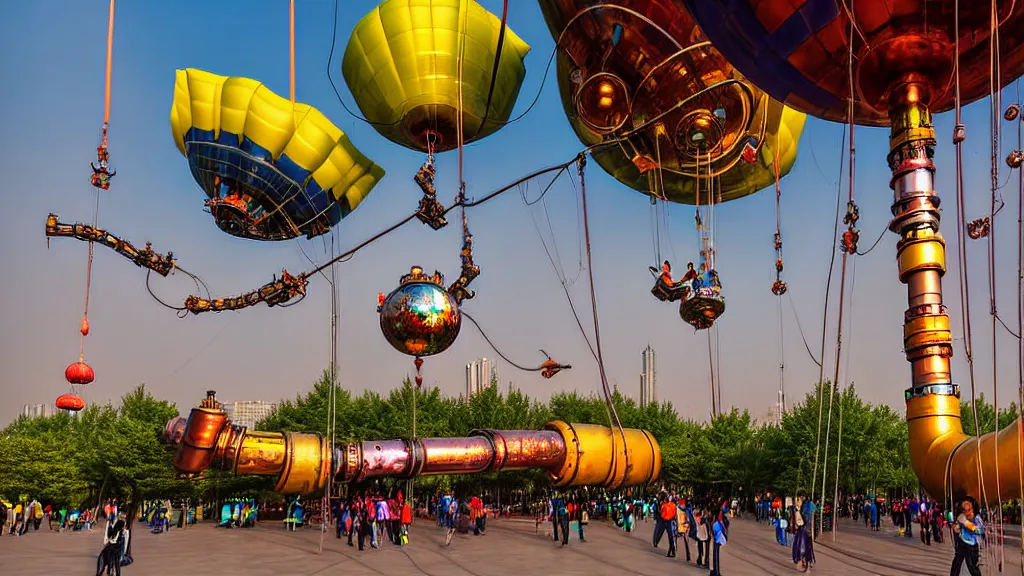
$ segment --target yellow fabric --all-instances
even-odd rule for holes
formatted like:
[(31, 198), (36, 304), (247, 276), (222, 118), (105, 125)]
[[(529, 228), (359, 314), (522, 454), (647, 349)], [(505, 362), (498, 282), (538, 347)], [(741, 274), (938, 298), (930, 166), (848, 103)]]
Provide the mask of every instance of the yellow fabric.
[[(458, 108), (458, 59), (461, 34), (465, 37), (463, 72), (464, 137), (468, 141), (485, 137), (499, 130), (510, 117), (525, 75), (524, 59), (531, 47), (507, 26), (486, 125), (482, 128), (501, 23), (500, 19), (473, 0), (387, 0), (364, 17), (354, 29), (344, 55), (342, 69), (345, 80), (361, 112), (383, 136), (396, 143), (414, 149), (423, 148), (413, 123), (433, 122), (456, 126), (455, 114)], [(449, 149), (455, 142), (444, 142)]]
[[(752, 125), (759, 127), (761, 114), (768, 114), (768, 122), (756, 162), (751, 164), (741, 160), (718, 178), (722, 201), (732, 200), (755, 193), (775, 183), (774, 154), (779, 153), (779, 174), (782, 178), (789, 173), (796, 161), (799, 142), (807, 116), (774, 100), (769, 100), (756, 117)], [(599, 165), (619, 181), (636, 190), (646, 193), (653, 189), (649, 178), (657, 177), (656, 170), (641, 174), (627, 155), (618, 147), (608, 147), (595, 153), (594, 158)], [(693, 205), (696, 201), (696, 178), (667, 171), (662, 171), (665, 193), (669, 201)], [(702, 203), (706, 203), (706, 181), (701, 181)]]
[[(787, 175), (795, 163), (800, 139), (807, 116), (768, 97), (757, 88), (751, 87), (757, 103), (748, 133), (762, 140), (756, 162), (752, 164), (740, 160), (729, 170), (720, 176), (716, 188), (720, 185), (722, 202), (732, 200), (755, 193), (775, 183), (774, 154), (778, 153), (780, 161), (780, 177)], [(599, 166), (622, 183), (638, 191), (646, 193), (655, 189), (651, 179), (658, 177), (655, 169), (642, 174), (621, 146), (612, 145), (597, 149), (592, 155)], [(563, 107), (574, 131), (583, 143), (588, 146), (600, 143), (602, 138), (596, 135), (577, 118), (568, 79), (571, 66), (564, 54), (558, 56), (558, 80)], [(696, 204), (696, 178), (664, 169), (661, 174), (667, 199), (673, 203)], [(701, 179), (702, 203), (706, 203), (707, 182)], [(734, 151), (738, 154), (742, 149), (745, 135)], [(662, 147), (662, 154), (669, 153)], [(707, 167), (701, 166), (702, 173)]]
[(347, 196), (348, 204), (354, 210), (384, 176), (385, 171), (364, 155), (351, 143), (346, 134), (313, 106), (284, 99), (254, 79), (222, 76), (195, 69), (176, 70), (176, 80), (170, 116), (171, 128), (176, 145), (183, 155), (188, 154), (184, 138), (190, 128), (213, 131), (217, 137), (222, 131), (244, 137), (269, 151), (276, 160), (284, 154), (299, 166), (312, 173), (312, 178), (323, 190), (330, 190), (335, 201)]

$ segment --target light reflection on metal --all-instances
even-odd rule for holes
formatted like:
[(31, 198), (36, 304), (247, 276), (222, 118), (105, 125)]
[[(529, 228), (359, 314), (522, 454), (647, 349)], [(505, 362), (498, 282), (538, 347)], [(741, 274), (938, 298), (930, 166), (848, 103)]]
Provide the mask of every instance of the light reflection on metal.
[(331, 447), (319, 434), (256, 432), (231, 424), (211, 394), (202, 406), (193, 409), (187, 422), (180, 417), (170, 420), (165, 429), (165, 438), (178, 449), (173, 463), (178, 472), (194, 476), (211, 467), (243, 475), (280, 475), (274, 491), (287, 494), (312, 494), (322, 489), (328, 480), (358, 483), (369, 479), (388, 477), (403, 479), (442, 474), (468, 474), (537, 468), (546, 470), (553, 483), (559, 487), (597, 485), (611, 488), (648, 483), (658, 479), (661, 469), (661, 452), (656, 440), (646, 431), (626, 429), (624, 437), (617, 429), (613, 450), (612, 429), (601, 426), (551, 422), (542, 430), (474, 430), (469, 437), (405, 439), (343, 443)]
[(591, 146), (615, 137), (626, 137), (616, 146), (595, 151), (594, 160), (614, 177), (631, 188), (674, 202), (695, 204), (697, 167), (702, 177), (720, 177), (720, 202), (751, 194), (771, 184), (775, 178), (774, 162), (778, 155), (780, 176), (786, 176), (794, 162), (805, 116), (773, 100), (744, 80), (705, 37), (678, 0), (540, 0), (540, 7), (558, 48), (556, 74), (564, 109), (574, 131), (583, 143)]
[(144, 249), (140, 250), (131, 243), (110, 233), (106, 230), (82, 223), (69, 224), (60, 222), (58, 215), (50, 213), (47, 218), (45, 229), (45, 234), (48, 239), (52, 237), (67, 237), (95, 243), (108, 247), (138, 266), (151, 270), (165, 277), (172, 272), (175, 266), (172, 252), (162, 255), (153, 251), (149, 242), (146, 243)]
[[(839, 122), (846, 122), (849, 85), (847, 69), (851, 42), (854, 48), (855, 118), (859, 125), (889, 126), (891, 93), (895, 79), (911, 77), (926, 88), (928, 108), (937, 113), (953, 109), (955, 96), (953, 74), (956, 39), (955, 26), (959, 25), (959, 66), (960, 96), (965, 104), (989, 95), (992, 2), (955, 0), (902, 0), (842, 2), (835, 0), (681, 0), (683, 4), (722, 55), (754, 84), (789, 106), (818, 117)], [(998, 13), (1001, 78), (1005, 86), (1024, 73), (1024, 2), (1006, 0), (999, 2)], [(856, 25), (851, 39), (850, 15)]]
[(445, 289), (443, 275), (436, 271), (432, 276), (425, 273), (421, 267), (413, 266), (409, 274), (402, 276), (399, 287), (385, 297), (378, 297), (381, 330), (387, 341), (398, 351), (411, 356), (424, 357), (444, 352), (454, 343), (461, 329), (461, 315), (455, 296)]
[[(990, 94), (993, 3), (931, 0), (924, 11), (920, 0), (843, 3), (832, 0), (682, 0), (712, 42), (739, 71), (765, 91), (793, 107), (824, 119), (851, 121), (848, 107), (851, 88), (855, 96), (853, 123), (890, 127), (889, 167), (894, 198), (890, 230), (898, 234), (897, 259), (900, 281), (907, 285), (908, 305), (904, 319), (904, 348), (912, 373), (912, 386), (906, 392), (911, 464), (923, 487), (933, 497), (944, 500), (969, 495), (984, 503), (1021, 498), (1021, 420), (1001, 431), (977, 438), (964, 434), (961, 423), (959, 386), (953, 383), (950, 366), (953, 349), (947, 311), (942, 298), (946, 243), (940, 232), (940, 199), (935, 189), (934, 149), (936, 142), (932, 113), (952, 109), (958, 96), (963, 105)], [(999, 65), (1004, 86), (1024, 74), (1024, 2), (998, 2)], [(787, 43), (757, 41), (785, 27)], [(958, 145), (967, 137), (964, 125), (956, 125), (952, 141)], [(955, 90), (954, 64), (959, 68), (959, 91)], [(852, 51), (853, 83), (847, 74)], [(971, 234), (981, 237), (980, 223)]]

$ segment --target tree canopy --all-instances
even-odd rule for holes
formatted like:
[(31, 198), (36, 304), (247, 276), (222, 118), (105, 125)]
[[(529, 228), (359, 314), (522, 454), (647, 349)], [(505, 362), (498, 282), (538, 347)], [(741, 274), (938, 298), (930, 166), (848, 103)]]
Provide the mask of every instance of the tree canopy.
[[(646, 429), (659, 441), (663, 456), (662, 482), (673, 487), (714, 488), (742, 495), (766, 488), (791, 493), (801, 490), (831, 496), (837, 484), (841, 493), (916, 490), (918, 485), (909, 463), (907, 427), (902, 414), (886, 406), (873, 406), (861, 400), (853, 386), (836, 390), (829, 418), (830, 384), (825, 382), (823, 405), (810, 393), (782, 416), (781, 425), (756, 424), (747, 412), (733, 409), (704, 423), (681, 418), (670, 402), (642, 405), (616, 391), (612, 397), (623, 426)], [(116, 497), (133, 503), (150, 498), (213, 498), (217, 496), (269, 494), (274, 480), (260, 477), (234, 478), (213, 473), (203, 480), (179, 480), (171, 465), (173, 451), (162, 441), (161, 430), (178, 409), (140, 385), (114, 405), (90, 406), (73, 417), (65, 413), (43, 418), (20, 417), (0, 433), (0, 496), (12, 500), (24, 494), (55, 504), (94, 505), (101, 498)], [(602, 397), (574, 392), (557, 392), (544, 402), (510, 386), (503, 391), (495, 382), (470, 398), (444, 396), (437, 387), (418, 389), (407, 379), (385, 395), (370, 390), (356, 396), (342, 387), (336, 387), (337, 441), (467, 435), (474, 429), (538, 429), (551, 420), (608, 425), (610, 416)], [(328, 432), (331, 380), (326, 372), (310, 391), (283, 402), (256, 427), (266, 431)], [(422, 479), (423, 485), (476, 485), (497, 480), (508, 489), (532, 489), (547, 485), (541, 472), (529, 471), (487, 476)], [(981, 434), (996, 429), (995, 411), (982, 395), (975, 406)], [(965, 431), (974, 433), (974, 410), (968, 401), (962, 405)], [(1013, 404), (999, 413), (999, 428), (1011, 424), (1019, 412)]]

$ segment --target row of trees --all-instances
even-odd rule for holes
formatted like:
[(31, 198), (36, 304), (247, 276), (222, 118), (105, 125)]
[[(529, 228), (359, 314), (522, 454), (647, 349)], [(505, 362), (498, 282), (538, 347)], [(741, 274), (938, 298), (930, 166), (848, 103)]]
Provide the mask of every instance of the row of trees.
[[(838, 453), (839, 489), (845, 493), (891, 489), (910, 491), (918, 486), (909, 464), (907, 427), (902, 415), (885, 406), (871, 406), (859, 398), (853, 386), (837, 392), (833, 403), (831, 427), (827, 426), (828, 394), (822, 407), (821, 439), (818, 443), (819, 404), (812, 393), (783, 417), (781, 426), (757, 426), (746, 411), (732, 410), (704, 424), (681, 418), (670, 402), (642, 406), (615, 390), (612, 399), (624, 427), (648, 429), (658, 440), (663, 454), (663, 482), (670, 485), (702, 489), (711, 487), (735, 493), (769, 488), (792, 493), (801, 490), (821, 492), (823, 476), (830, 495), (835, 486)], [(476, 428), (537, 429), (551, 420), (608, 425), (609, 415), (604, 400), (596, 395), (585, 396), (575, 392), (557, 392), (545, 403), (513, 388), (503, 392), (495, 384), (469, 399), (443, 396), (437, 388), (417, 390), (408, 380), (385, 396), (368, 390), (358, 397), (339, 387), (336, 397), (336, 436), (341, 440), (406, 437), (413, 434), (413, 406), (415, 394), (417, 436), (461, 436)], [(328, 431), (330, 382), (326, 375), (309, 393), (281, 403), (277, 411), (259, 424), (260, 429), (317, 432)], [(543, 475), (535, 473), (502, 473), (500, 483), (511, 488), (530, 488), (544, 485)], [(485, 483), (497, 479), (486, 476), (460, 479), (440, 479), (441, 483)], [(992, 419), (993, 410), (982, 400), (979, 404), (979, 420)], [(1016, 415), (1015, 407), (1000, 416), (1009, 423)], [(818, 457), (818, 474), (814, 474), (816, 452)]]
[[(733, 409), (705, 424), (682, 419), (669, 402), (641, 407), (616, 391), (613, 401), (624, 426), (647, 429), (659, 440), (663, 455), (663, 482), (673, 486), (716, 489), (743, 494), (766, 488), (792, 493), (800, 490), (831, 493), (837, 480), (841, 493), (891, 490), (915, 491), (918, 483), (909, 465), (907, 427), (902, 415), (886, 406), (872, 406), (862, 401), (852, 386), (836, 393), (829, 424), (827, 392), (821, 409), (812, 394), (783, 416), (781, 426), (754, 426), (748, 413)], [(47, 418), (20, 418), (0, 433), (0, 497), (12, 500), (26, 494), (44, 501), (76, 506), (115, 496), (131, 503), (151, 498), (209, 499), (243, 493), (270, 492), (271, 478), (231, 478), (215, 474), (199, 480), (177, 479), (171, 465), (172, 453), (160, 437), (164, 424), (179, 411), (172, 403), (156, 398), (142, 386), (123, 397), (119, 406), (91, 406), (74, 417), (62, 414)], [(358, 396), (336, 387), (336, 436), (339, 441), (413, 436), (414, 404), (417, 436), (461, 436), (476, 428), (535, 429), (554, 419), (578, 423), (608, 424), (608, 411), (602, 398), (571, 392), (555, 393), (546, 403), (513, 389), (503, 392), (493, 385), (468, 400), (443, 396), (437, 388), (417, 390), (408, 380), (385, 396), (369, 390)], [(257, 425), (260, 430), (326, 432), (330, 418), (331, 384), (326, 374), (307, 394), (282, 402), (274, 413)], [(476, 485), (496, 483), (505, 489), (535, 489), (547, 484), (540, 472), (509, 472), (494, 476), (421, 479), (427, 490), (439, 484)], [(983, 398), (976, 404), (982, 433), (995, 429), (995, 412)], [(1018, 410), (1013, 406), (999, 414), (1000, 428), (1015, 420)], [(964, 403), (964, 428), (974, 432), (973, 411)], [(819, 443), (819, 412), (823, 416)]]

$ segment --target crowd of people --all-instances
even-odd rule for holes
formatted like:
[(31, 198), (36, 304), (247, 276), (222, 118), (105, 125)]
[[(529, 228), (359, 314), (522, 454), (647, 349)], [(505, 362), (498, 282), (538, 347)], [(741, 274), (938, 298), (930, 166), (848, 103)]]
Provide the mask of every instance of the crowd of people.
[[(581, 491), (553, 492), (548, 499), (537, 501), (524, 497), (500, 506), (489, 494), (458, 497), (451, 490), (424, 497), (417, 515), (433, 516), (445, 546), (450, 546), (455, 533), (485, 535), (488, 515), (532, 514), (537, 532), (545, 525), (548, 537), (561, 546), (568, 546), (573, 532), (579, 542), (586, 542), (586, 528), (593, 519), (606, 521), (627, 534), (636, 531), (639, 525), (653, 523), (651, 545), (657, 549), (667, 539), (667, 558), (679, 557), (709, 571), (709, 576), (721, 576), (721, 549), (728, 543), (731, 518), (739, 516), (744, 509), (753, 510), (756, 522), (773, 527), (777, 544), (792, 548), (792, 560), (799, 571), (810, 572), (815, 563), (814, 540), (823, 532), (831, 532), (834, 517), (850, 519), (868, 531), (891, 531), (900, 538), (919, 538), (923, 545), (941, 544), (950, 538), (954, 553), (950, 575), (957, 576), (964, 565), (972, 576), (980, 576), (979, 559), (989, 510), (979, 508), (970, 497), (959, 502), (952, 511), (929, 497), (888, 498), (872, 495), (853, 495), (841, 497), (834, 511), (831, 500), (813, 501), (800, 494), (795, 498), (762, 492), (751, 500), (723, 500), (712, 497), (697, 499), (666, 491), (654, 496)], [(0, 533), (18, 537), (39, 530), (91, 532), (96, 524), (103, 526), (103, 547), (97, 559), (97, 575), (120, 574), (121, 567), (131, 563), (128, 522), (115, 499), (94, 510), (44, 504), (23, 496), (13, 503), (0, 498)], [(370, 489), (330, 501), (330, 510), (338, 540), (347, 535), (347, 544), (363, 552), (368, 541), (370, 549), (381, 549), (385, 540), (398, 547), (407, 545), (415, 509), (398, 488), (385, 497), (379, 490)], [(159, 501), (145, 502), (135, 510), (136, 520), (154, 533), (167, 533), (172, 526), (195, 522), (203, 517), (204, 508)], [(224, 502), (219, 525), (227, 527), (254, 526), (257, 513), (285, 512), (283, 504), (276, 509), (247, 497)], [(305, 506), (297, 499), (287, 505), (286, 521), (295, 518), (301, 526)], [(207, 511), (216, 516), (216, 508)]]
[(45, 523), (47, 531), (91, 531), (95, 521), (92, 510), (86, 509), (70, 508), (66, 506), (55, 507), (50, 504), (43, 505), (37, 500), (24, 497), (13, 503), (0, 498), (0, 534), (7, 534), (13, 536), (22, 536), (32, 531), (39, 531)]
[(363, 552), (367, 538), (372, 549), (379, 549), (385, 538), (396, 546), (403, 546), (409, 542), (409, 527), (412, 522), (412, 513), (411, 504), (405, 500), (401, 490), (395, 490), (390, 497), (385, 498), (377, 491), (357, 492), (346, 500), (336, 499), (331, 506), (336, 528), (336, 538), (341, 539), (343, 535), (347, 535), (347, 546), (354, 546), (353, 539), (354, 535), (359, 550)]
[(785, 546), (790, 545), (789, 536), (793, 537), (793, 561), (807, 571), (814, 562), (813, 541), (821, 532), (832, 530), (832, 516), (851, 519), (870, 531), (882, 531), (887, 516), (896, 537), (914, 538), (915, 525), (922, 545), (942, 544), (948, 535), (952, 543), (954, 554), (950, 572), (950, 576), (959, 576), (962, 567), (966, 566), (971, 576), (980, 576), (980, 547), (985, 537), (985, 520), (988, 510), (980, 509), (973, 498), (963, 498), (956, 503), (956, 512), (927, 497), (909, 497), (890, 499), (873, 495), (852, 495), (841, 498), (837, 509), (833, 512), (830, 501), (826, 501), (819, 523), (816, 518), (818, 507), (815, 503), (801, 497), (794, 500), (771, 494), (760, 494), (755, 499), (756, 522), (769, 524), (774, 528), (776, 541)]

